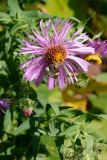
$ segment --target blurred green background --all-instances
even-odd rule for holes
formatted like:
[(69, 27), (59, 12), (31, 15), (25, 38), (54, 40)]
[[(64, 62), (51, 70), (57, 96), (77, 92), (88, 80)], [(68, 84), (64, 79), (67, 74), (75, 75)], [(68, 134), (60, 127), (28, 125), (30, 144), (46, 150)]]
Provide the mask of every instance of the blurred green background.
[[(103, 31), (103, 37), (106, 38), (107, 36), (107, 0), (63, 0), (65, 1), (61, 0), (19, 0), (20, 5), (23, 5), (23, 8), (27, 10), (37, 9), (43, 12), (54, 16), (63, 17), (65, 18), (73, 16), (81, 20), (84, 20), (90, 17), (92, 17), (89, 22), (91, 27), (95, 33), (99, 33), (97, 32)], [(7, 9), (7, 1), (5, 0), (0, 0), (0, 11), (6, 11)]]

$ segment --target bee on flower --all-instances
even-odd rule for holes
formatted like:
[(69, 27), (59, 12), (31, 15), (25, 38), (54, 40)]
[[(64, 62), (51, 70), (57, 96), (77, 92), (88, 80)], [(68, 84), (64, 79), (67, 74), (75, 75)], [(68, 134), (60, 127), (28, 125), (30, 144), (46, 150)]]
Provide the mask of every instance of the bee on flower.
[(27, 36), (28, 36), (28, 40), (24, 40), (23, 42), (23, 46), (21, 49), (21, 54), (30, 54), (34, 56), (35, 57), (31, 59), (25, 63), (21, 65), (21, 68), (24, 69), (24, 77), (29, 81), (33, 81), (38, 87), (46, 75), (48, 78), (48, 88), (52, 90), (55, 86), (59, 85), (60, 89), (64, 89), (67, 85), (71, 83), (74, 84), (74, 82), (78, 80), (76, 76), (80, 73), (86, 73), (88, 70), (89, 64), (90, 63), (85, 60), (81, 58), (83, 54), (83, 56), (89, 54), (87, 55), (94, 53), (94, 48), (90, 46), (87, 46), (87, 42), (89, 41), (89, 38), (87, 34), (82, 32), (83, 29), (80, 29), (70, 36), (70, 31), (74, 30), (73, 29), (73, 23), (59, 19), (55, 21), (49, 20), (45, 22), (44, 23), (42, 19), (40, 22), (40, 31), (32, 31), (32, 34), (28, 33)]

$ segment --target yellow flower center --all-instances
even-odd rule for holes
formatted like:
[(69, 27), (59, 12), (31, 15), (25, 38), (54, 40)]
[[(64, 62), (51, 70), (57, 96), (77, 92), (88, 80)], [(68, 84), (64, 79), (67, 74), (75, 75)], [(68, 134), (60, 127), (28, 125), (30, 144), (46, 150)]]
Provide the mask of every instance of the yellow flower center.
[(87, 60), (85, 61), (91, 62), (97, 64), (102, 64), (102, 60), (101, 60), (100, 56), (99, 56), (95, 54), (91, 54), (93, 55), (88, 55), (85, 59)]
[(57, 62), (63, 62), (64, 61), (64, 57), (62, 53), (60, 52), (56, 52), (54, 56), (54, 61)]
[(65, 59), (66, 53), (65, 49), (61, 46), (54, 46), (52, 47), (48, 49), (47, 48), (46, 55), (46, 59), (51, 63), (63, 63)]

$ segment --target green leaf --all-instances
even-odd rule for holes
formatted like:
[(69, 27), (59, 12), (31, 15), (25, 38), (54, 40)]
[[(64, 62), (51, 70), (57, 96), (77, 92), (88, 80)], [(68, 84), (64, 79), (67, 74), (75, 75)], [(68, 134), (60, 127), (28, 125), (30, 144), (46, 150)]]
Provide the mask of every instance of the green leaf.
[(59, 115), (59, 106), (56, 104), (51, 104), (51, 106), (53, 109), (56, 115)]
[(58, 131), (58, 129), (56, 129), (55, 124), (55, 120), (51, 120), (49, 123), (49, 127), (51, 134), (51, 136), (56, 136), (56, 135)]
[(55, 117), (56, 115), (55, 111), (54, 110), (50, 104), (47, 104), (46, 107), (46, 113), (48, 117)]
[(75, 118), (74, 122), (77, 124), (83, 124), (90, 123), (92, 120), (97, 119), (97, 115), (95, 114), (87, 113), (83, 113), (83, 114)]
[(79, 23), (80, 23), (80, 20), (78, 18), (71, 16), (73, 17), (68, 17), (73, 21)]
[(28, 119), (22, 123), (14, 132), (14, 135), (18, 135), (23, 133), (25, 131), (29, 129), (30, 129), (30, 121), (29, 123), (30, 119)]
[(43, 155), (43, 160), (60, 160), (60, 158), (58, 150), (58, 146), (56, 146), (55, 139), (53, 137), (49, 136), (43, 136), (45, 135), (41, 136), (41, 140), (40, 143), (43, 147), (44, 145), (44, 147), (48, 154), (44, 154), (43, 150), (41, 150), (41, 154), (38, 154), (36, 159), (38, 160), (42, 160), (41, 156), (42, 157)]
[(7, 110), (4, 118), (4, 122), (3, 127), (5, 132), (6, 131), (8, 133), (10, 133), (12, 128), (12, 126), (11, 115), (10, 110)]
[(8, 67), (5, 61), (4, 60), (0, 60), (0, 74), (1, 74), (5, 73), (3, 74), (7, 75), (7, 72), (5, 71), (8, 71)]
[(106, 120), (107, 120), (107, 115), (103, 114), (98, 114), (96, 115), (99, 119)]
[(93, 39), (96, 39), (102, 36), (103, 32), (102, 31), (100, 32), (93, 37)]
[(94, 147), (94, 137), (91, 135), (86, 135), (86, 147), (87, 145), (86, 150), (87, 150), (86, 153), (87, 151), (86, 158), (89, 160), (95, 160), (95, 156)]
[(79, 110), (72, 108), (68, 108), (70, 109), (64, 109), (61, 111), (60, 112), (59, 116), (62, 116), (70, 118), (74, 118), (75, 117), (83, 114), (83, 112)]
[(5, 38), (7, 41), (5, 43), (5, 52), (8, 52), (11, 46), (12, 40), (12, 36), (11, 36), (9, 31), (7, 30), (6, 29)]
[(74, 134), (75, 130), (77, 133), (80, 128), (80, 125), (74, 125), (66, 129), (59, 134), (59, 136), (63, 136), (70, 137)]
[[(80, 22), (77, 27), (77, 29), (85, 29), (83, 28), (88, 27), (86, 26), (88, 22), (93, 18), (91, 17), (90, 17), (86, 19), (81, 21)], [(94, 15), (93, 14), (93, 16), (94, 16)]]
[(51, 91), (49, 91), (47, 86), (46, 84), (42, 84), (37, 88), (35, 84), (34, 83), (30, 83), (30, 87), (36, 92), (38, 101), (44, 106), (44, 107), (48, 104), (52, 105), (53, 109), (56, 113), (57, 114), (59, 114), (59, 110), (58, 106), (62, 103), (62, 100), (61, 93), (58, 88), (56, 88)]
[(30, 86), (34, 89), (37, 94), (37, 98), (40, 103), (45, 107), (48, 102), (48, 98), (50, 93), (46, 85), (44, 84), (42, 84), (37, 88), (35, 84), (31, 83), (30, 82)]
[(28, 28), (28, 24), (27, 23), (23, 23), (19, 22), (15, 24), (12, 28), (10, 32), (11, 35), (13, 36), (17, 31), (21, 30), (26, 31), (24, 30)]
[(4, 24), (7, 24), (12, 22), (12, 20), (10, 16), (6, 13), (4, 12), (0, 12), (0, 22)]
[(7, 3), (8, 1), (9, 12), (12, 17), (17, 17), (18, 15), (18, 18), (21, 17), (22, 12), (23, 12), (20, 7), (18, 1), (19, 0), (8, 0)]
[(36, 127), (37, 127), (39, 119), (36, 117), (32, 117), (26, 120), (14, 131), (14, 135), (24, 134), (22, 133), (29, 129), (31, 129), (32, 132)]

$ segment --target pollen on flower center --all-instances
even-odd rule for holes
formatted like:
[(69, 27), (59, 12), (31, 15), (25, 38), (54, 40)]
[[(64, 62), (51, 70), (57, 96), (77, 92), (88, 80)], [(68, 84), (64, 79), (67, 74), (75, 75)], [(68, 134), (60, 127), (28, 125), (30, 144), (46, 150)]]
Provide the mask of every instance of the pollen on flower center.
[(64, 48), (60, 46), (54, 46), (52, 47), (48, 49), (47, 48), (46, 55), (46, 59), (51, 63), (60, 63), (64, 62), (66, 54), (66, 52)]

